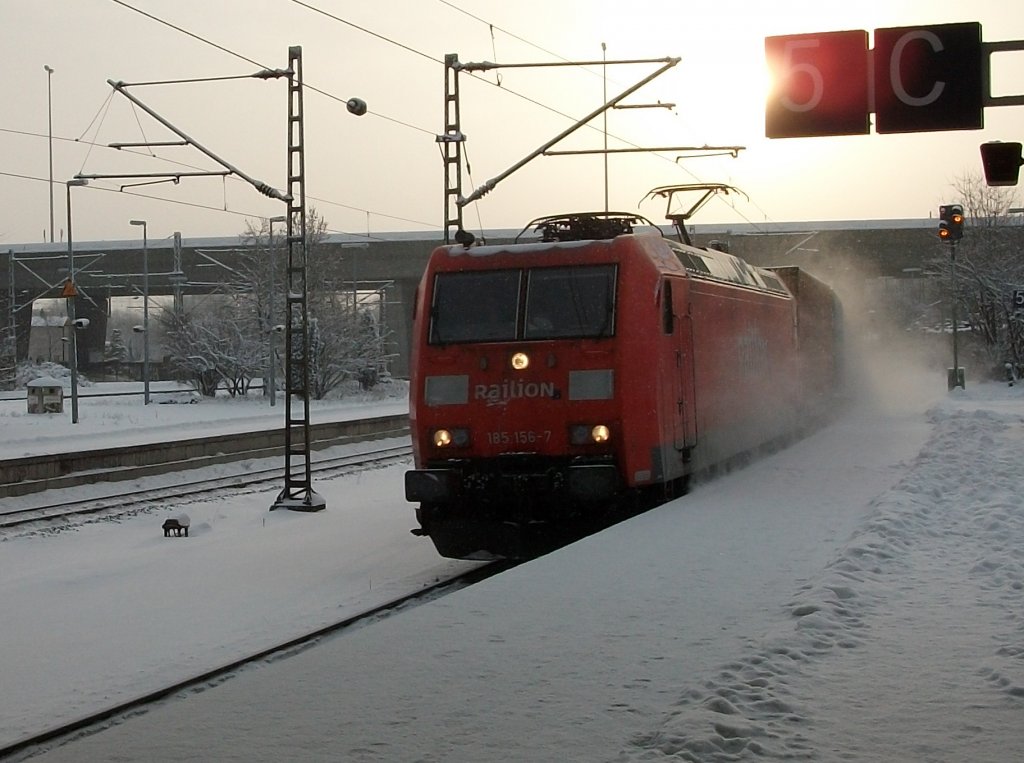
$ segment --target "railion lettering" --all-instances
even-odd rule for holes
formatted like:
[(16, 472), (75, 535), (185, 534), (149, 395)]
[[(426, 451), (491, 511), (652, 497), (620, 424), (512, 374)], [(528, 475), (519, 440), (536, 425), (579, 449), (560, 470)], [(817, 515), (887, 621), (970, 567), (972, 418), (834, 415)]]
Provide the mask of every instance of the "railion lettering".
[(554, 382), (530, 382), (519, 380), (508, 380), (498, 384), (480, 384), (474, 386), (474, 400), (484, 400), (491, 404), (507, 402), (516, 399), (545, 398), (556, 398), (556, 392)]

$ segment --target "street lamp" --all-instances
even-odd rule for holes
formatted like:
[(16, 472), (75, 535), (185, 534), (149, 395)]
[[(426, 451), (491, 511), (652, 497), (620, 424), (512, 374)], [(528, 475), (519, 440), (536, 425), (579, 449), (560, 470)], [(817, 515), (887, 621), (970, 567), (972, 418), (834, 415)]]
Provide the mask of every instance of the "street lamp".
[(44, 64), (44, 69), (47, 73), (48, 124), (49, 169), (49, 215), (50, 243), (52, 244), (54, 240), (54, 209), (53, 186), (53, 146), (52, 113), (51, 82), (54, 71), (50, 66)]
[(149, 340), (149, 320), (148, 309), (149, 287), (148, 250), (147, 225), (146, 220), (129, 220), (130, 224), (134, 226), (141, 226), (143, 230), (143, 331), (144, 350), (143, 369), (144, 393), (144, 405), (150, 404), (150, 363)]
[[(270, 217), (268, 221), (270, 245), (270, 269), (268, 307), (268, 323), (273, 325), (274, 315), (274, 299), (276, 264), (276, 249), (274, 245), (273, 230), (274, 223), (287, 224), (287, 217), (283, 216)], [(276, 406), (275, 336), (279, 327), (275, 326), (268, 331), (269, 353), (269, 370), (268, 377), (270, 405)]]
[(77, 337), (74, 329), (77, 325), (75, 313), (75, 298), (77, 294), (75, 283), (74, 254), (73, 246), (71, 190), (72, 186), (84, 186), (88, 184), (88, 180), (83, 178), (74, 178), (66, 181), (67, 197), (68, 261), (68, 279), (64, 287), (63, 294), (67, 299), (67, 312), (69, 324), (73, 327), (70, 334), (71, 342), (71, 388), (72, 410), (72, 423), (78, 423), (78, 392), (77, 388), (78, 376)]

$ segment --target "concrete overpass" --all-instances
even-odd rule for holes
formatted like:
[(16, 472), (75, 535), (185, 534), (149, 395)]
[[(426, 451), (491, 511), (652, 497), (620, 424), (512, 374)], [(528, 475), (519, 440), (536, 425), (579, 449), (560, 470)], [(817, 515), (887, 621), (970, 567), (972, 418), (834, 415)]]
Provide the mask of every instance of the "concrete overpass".
[[(694, 243), (702, 247), (712, 240), (724, 241), (733, 253), (757, 265), (800, 265), (831, 284), (852, 283), (885, 276), (898, 278), (920, 276), (927, 263), (943, 250), (936, 234), (936, 220), (888, 220), (691, 227)], [(397, 359), (392, 372), (399, 376), (406, 375), (414, 293), (430, 252), (440, 241), (440, 232), (383, 234), (371, 239), (352, 236), (328, 236), (322, 244), (338, 259), (345, 289), (374, 290), (387, 287), (385, 319)], [(74, 257), (79, 296), (75, 298), (76, 316), (90, 318), (90, 326), (79, 334), (79, 364), (84, 369), (102, 355), (106, 337), (109, 299), (142, 294), (143, 253), (139, 241), (75, 242)], [(237, 237), (210, 239), (182, 239), (177, 250), (171, 239), (148, 243), (149, 292), (156, 296), (209, 293), (222, 285), (248, 244)], [(0, 245), (0, 302), (5, 316), (10, 314), (10, 294), (14, 295), (18, 360), (27, 357), (31, 310), (27, 305), (39, 298), (60, 298), (68, 270), (67, 244)], [(487, 238), (492, 244), (511, 240), (519, 231), (497, 231)]]

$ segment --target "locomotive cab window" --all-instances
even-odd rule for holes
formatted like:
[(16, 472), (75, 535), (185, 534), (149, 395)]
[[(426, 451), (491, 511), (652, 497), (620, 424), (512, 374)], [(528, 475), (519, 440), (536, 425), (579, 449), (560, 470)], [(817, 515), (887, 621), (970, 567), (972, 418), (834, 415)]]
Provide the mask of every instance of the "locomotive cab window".
[(615, 265), (538, 268), (529, 271), (525, 304), (524, 339), (589, 338), (611, 336), (614, 330)]
[(516, 338), (516, 333), (521, 274), (518, 270), (498, 271), (439, 273), (435, 281), (430, 328), (430, 343), (437, 344), (500, 341), (508, 341)]
[(430, 344), (468, 343), (575, 338), (593, 338), (613, 336), (615, 326), (615, 295), (616, 269), (615, 265), (596, 265), (515, 270), (439, 273), (435, 280), (429, 334)]

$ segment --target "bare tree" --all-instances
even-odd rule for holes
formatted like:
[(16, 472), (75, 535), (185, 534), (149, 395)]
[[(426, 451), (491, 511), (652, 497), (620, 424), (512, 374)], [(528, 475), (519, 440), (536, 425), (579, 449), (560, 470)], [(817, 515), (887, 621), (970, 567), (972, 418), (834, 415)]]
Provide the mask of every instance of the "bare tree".
[(1011, 187), (998, 187), (988, 186), (981, 175), (974, 173), (967, 173), (956, 178), (953, 183), (953, 189), (964, 208), (968, 223), (973, 230), (1005, 226), (1012, 218), (1009, 210), (1015, 206), (1016, 190)]
[(956, 179), (953, 188), (965, 212), (964, 237), (955, 247), (955, 260), (951, 260), (954, 250), (943, 246), (945, 262), (935, 261), (935, 268), (946, 285), (947, 293), (955, 295), (962, 316), (970, 325), (972, 333), (980, 340), (991, 366), (1000, 373), (1007, 362), (1015, 368), (1024, 364), (1024, 318), (1015, 309), (1011, 299), (1014, 289), (1024, 286), (1024, 262), (1021, 257), (1022, 230), (1009, 211), (1015, 204), (1015, 192), (1012, 188), (987, 186), (977, 174), (967, 174)]
[(260, 375), (266, 358), (265, 349), (259, 339), (256, 317), (250, 308), (250, 301), (246, 294), (226, 294), (207, 298), (196, 308), (168, 314), (164, 321), (169, 359), (178, 377), (191, 380), (202, 394), (212, 397), (218, 388), (225, 388), (231, 396), (246, 395), (254, 377)]
[[(276, 378), (284, 378), (274, 328), (285, 323), (287, 306), (284, 294), (287, 252), (283, 235), (277, 230), (272, 240), (269, 220), (248, 223), (242, 238), (245, 246), (234, 274), (223, 283), (219, 294), (204, 299), (198, 307), (170, 316), (165, 324), (171, 360), (181, 376), (192, 379), (203, 394), (212, 394), (219, 385), (227, 388), (231, 394), (246, 394), (254, 377), (266, 375), (273, 361)], [(381, 314), (382, 300), (365, 299), (361, 304), (356, 284), (345, 284), (342, 259), (322, 245), (328, 228), (322, 217), (312, 207), (307, 215), (306, 244), (307, 290), (310, 330), (310, 395), (319, 400), (352, 378), (365, 387), (374, 384), (385, 361)]]
[[(365, 387), (375, 382), (380, 369), (386, 362), (379, 301), (362, 298), (357, 284), (345, 279), (346, 262), (333, 250), (323, 245), (327, 232), (326, 221), (312, 207), (307, 215), (306, 247), (307, 267), (307, 301), (310, 319), (310, 395), (316, 399), (322, 399), (349, 380), (356, 379)], [(282, 304), (280, 315), (283, 322), (284, 309)]]

